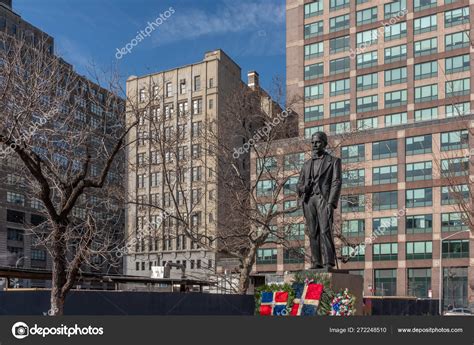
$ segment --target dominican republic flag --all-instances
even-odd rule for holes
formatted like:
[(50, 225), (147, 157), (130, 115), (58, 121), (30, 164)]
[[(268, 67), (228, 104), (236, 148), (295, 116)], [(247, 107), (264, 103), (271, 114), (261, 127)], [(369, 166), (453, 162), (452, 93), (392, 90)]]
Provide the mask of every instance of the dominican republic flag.
[(323, 284), (308, 283), (310, 284), (295, 284), (293, 287), (295, 291), (295, 296), (294, 303), (291, 310), (290, 315), (295, 316), (308, 316), (317, 315), (317, 310), (319, 303), (323, 290)]
[(287, 312), (286, 308), (288, 299), (288, 292), (279, 291), (277, 292), (262, 292), (261, 297), (260, 311), (260, 315), (286, 316)]

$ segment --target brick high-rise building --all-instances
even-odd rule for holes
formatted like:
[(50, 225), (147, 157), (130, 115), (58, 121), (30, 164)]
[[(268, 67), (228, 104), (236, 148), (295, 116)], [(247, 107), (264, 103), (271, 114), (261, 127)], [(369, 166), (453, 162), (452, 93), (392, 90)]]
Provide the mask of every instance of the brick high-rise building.
[[(342, 200), (338, 212), (342, 218), (339, 227), (347, 242), (336, 241), (342, 255), (350, 260), (340, 266), (364, 275), (364, 295), (389, 295), (439, 298), (439, 276), (443, 276), (444, 305), (466, 306), (474, 304), (474, 248), (472, 198), (473, 159), (468, 153), (474, 145), (474, 118), (471, 113), (474, 83), (473, 49), (469, 38), (473, 31), (470, 13), (473, 6), (469, 1), (427, 0), (374, 1), (360, 0), (287, 0), (287, 99), (302, 99), (295, 107), (299, 115), (299, 138), (280, 142), (275, 145), (275, 156), (281, 165), (290, 154), (303, 156), (301, 150), (293, 153), (296, 143), (306, 143), (306, 152), (310, 151), (309, 140), (313, 132), (322, 130), (331, 135), (330, 149), (343, 160), (344, 168)], [(285, 263), (283, 246), (269, 243), (258, 253), (255, 273), (282, 273), (296, 268), (294, 263)], [(349, 245), (363, 244), (374, 235), (373, 242), (354, 251)]]

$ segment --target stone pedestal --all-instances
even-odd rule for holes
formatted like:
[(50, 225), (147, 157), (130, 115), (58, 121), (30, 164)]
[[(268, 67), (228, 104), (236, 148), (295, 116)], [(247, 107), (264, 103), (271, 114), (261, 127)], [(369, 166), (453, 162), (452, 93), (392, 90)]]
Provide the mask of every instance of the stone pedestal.
[[(347, 270), (319, 269), (309, 269), (304, 271), (310, 273), (319, 274), (323, 274), (329, 278), (330, 284), (330, 288), (336, 293), (347, 288), (351, 294), (353, 294), (356, 298), (356, 306), (355, 304), (356, 311), (356, 315), (360, 316), (363, 315), (363, 277), (359, 275), (349, 274)], [(285, 275), (285, 283), (291, 284), (294, 277), (294, 273), (290, 273)]]

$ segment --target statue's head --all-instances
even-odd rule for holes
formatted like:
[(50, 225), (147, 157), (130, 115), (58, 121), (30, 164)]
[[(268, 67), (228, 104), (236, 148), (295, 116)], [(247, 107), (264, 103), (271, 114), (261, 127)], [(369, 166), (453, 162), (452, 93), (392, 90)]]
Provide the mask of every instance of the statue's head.
[(328, 144), (328, 140), (327, 135), (323, 132), (317, 132), (312, 135), (311, 143), (312, 142), (313, 151), (319, 152), (320, 153), (324, 151)]

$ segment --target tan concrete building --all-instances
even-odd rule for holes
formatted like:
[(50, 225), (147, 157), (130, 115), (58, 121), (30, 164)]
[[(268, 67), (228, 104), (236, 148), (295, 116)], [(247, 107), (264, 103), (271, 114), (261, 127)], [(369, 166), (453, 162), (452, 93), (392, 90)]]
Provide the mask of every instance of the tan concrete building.
[[(302, 100), (296, 107), (299, 117), (299, 138), (277, 144), (274, 152), (281, 165), (291, 153), (301, 155), (303, 151), (293, 152), (296, 142), (305, 144), (310, 151), (309, 139), (314, 132), (322, 130), (331, 135), (331, 150), (343, 160), (344, 168), (342, 201), (338, 211), (342, 219), (339, 226), (346, 243), (338, 242), (342, 256), (350, 260), (340, 266), (363, 275), (365, 295), (410, 295), (439, 298), (439, 268), (443, 266), (444, 305), (466, 306), (474, 304), (474, 240), (472, 224), (472, 181), (474, 170), (470, 149), (474, 147), (474, 117), (471, 112), (474, 83), (470, 37), (473, 22), (470, 13), (474, 7), (467, 1), (425, 0), (374, 1), (324, 0), (287, 0), (287, 99), (298, 98)], [(280, 273), (296, 269), (294, 263), (285, 264), (284, 247), (268, 244), (259, 254), (254, 272)], [(356, 251), (350, 247), (365, 243), (368, 238), (374, 241)]]
[[(212, 152), (208, 126), (215, 126), (214, 145), (224, 145), (237, 148), (243, 144), (232, 132), (232, 121), (238, 120), (224, 114), (233, 98), (237, 98), (243, 92), (255, 93), (260, 101), (260, 107), (270, 114), (278, 109), (267, 93), (260, 88), (258, 72), (248, 72), (248, 85), (241, 80), (241, 68), (221, 50), (207, 52), (202, 61), (170, 70), (139, 77), (132, 76), (127, 79), (128, 111), (133, 108), (132, 103), (137, 105), (144, 116), (135, 132), (131, 133), (128, 139), (130, 146), (128, 156), (128, 195), (131, 201), (127, 210), (127, 237), (139, 239), (126, 258), (126, 274), (150, 276), (153, 266), (164, 266), (167, 261), (184, 265), (188, 277), (208, 278), (215, 273), (217, 259), (214, 240), (219, 227), (225, 227), (226, 218), (231, 210), (223, 199), (226, 195), (225, 187), (218, 178), (224, 174)], [(184, 222), (163, 213), (165, 209), (170, 214), (180, 214), (180, 219), (189, 218), (189, 224), (210, 248), (206, 249), (190, 239), (182, 229)], [(143, 228), (149, 228), (148, 224), (161, 224), (161, 229), (142, 239)], [(249, 154), (242, 156), (242, 167), (248, 171)], [(169, 184), (168, 177), (177, 178), (178, 184)], [(179, 275), (179, 271), (173, 270), (173, 275)], [(153, 140), (162, 134), (161, 140)], [(145, 204), (152, 207), (140, 207)], [(201, 137), (200, 132), (207, 132)], [(236, 128), (240, 125), (235, 122)]]

